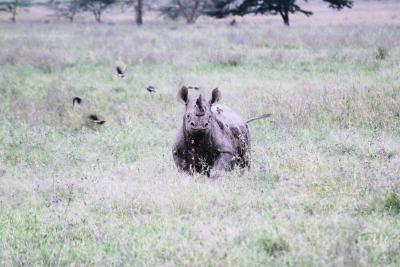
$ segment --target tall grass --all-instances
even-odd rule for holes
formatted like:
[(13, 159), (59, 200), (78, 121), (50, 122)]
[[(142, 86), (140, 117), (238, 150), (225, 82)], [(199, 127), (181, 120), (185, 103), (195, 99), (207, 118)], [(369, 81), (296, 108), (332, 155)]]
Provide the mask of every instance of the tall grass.
[[(243, 266), (268, 265), (397, 266), (400, 262), (398, 201), (400, 161), (399, 115), (400, 30), (395, 27), (364, 26), (294, 27), (290, 29), (249, 22), (234, 28), (223, 25), (168, 25), (150, 24), (138, 29), (130, 25), (55, 24), (51, 25), (0, 25), (0, 237), (0, 265), (220, 265)], [(211, 182), (203, 176), (188, 177), (178, 172), (173, 164), (170, 149), (175, 130), (181, 121), (183, 106), (174, 98), (181, 85), (199, 85), (208, 92), (218, 86), (222, 93), (222, 101), (246, 118), (267, 112), (274, 114), (272, 120), (251, 123), (253, 155), (252, 170), (243, 175), (233, 172), (223, 179)], [(106, 125), (95, 131), (85, 126), (82, 112), (71, 107), (73, 96), (82, 96), (86, 110), (104, 115)], [(114, 66), (118, 59), (128, 64), (127, 77), (123, 80), (116, 78)], [(157, 94), (149, 94), (145, 88), (150, 85), (157, 87)], [(378, 56), (383, 46), (386, 52), (384, 57)]]

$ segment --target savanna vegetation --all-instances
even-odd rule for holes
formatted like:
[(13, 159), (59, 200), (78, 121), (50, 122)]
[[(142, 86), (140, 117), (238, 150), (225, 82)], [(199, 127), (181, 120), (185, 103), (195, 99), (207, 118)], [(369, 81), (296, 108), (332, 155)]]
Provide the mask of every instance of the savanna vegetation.
[[(273, 15), (280, 15), (285, 25), (290, 26), (289, 14), (301, 13), (307, 16), (313, 15), (312, 11), (304, 9), (298, 2), (307, 3), (307, 0), (265, 0), (261, 1), (257, 0), (150, 0), (49, 0), (0, 0), (0, 12), (5, 12), (10, 14), (10, 20), (15, 24), (17, 20), (17, 14), (23, 9), (27, 10), (37, 7), (46, 7), (54, 10), (54, 16), (59, 19), (66, 18), (72, 23), (78, 15), (84, 13), (88, 13), (93, 15), (96, 22), (101, 23), (103, 15), (111, 9), (128, 12), (133, 10), (135, 14), (136, 25), (142, 25), (145, 11), (150, 11), (153, 13), (158, 13), (164, 17), (173, 20), (177, 20), (182, 18), (189, 24), (195, 23), (200, 16), (209, 16), (219, 18), (235, 15), (241, 16), (258, 14)], [(345, 8), (351, 8), (353, 5), (353, 0), (321, 0), (331, 8), (338, 10)]]
[[(171, 22), (153, 21), (137, 27), (130, 23), (109, 24), (77, 23), (1, 23), (0, 31), (0, 266), (64, 266), (68, 265), (157, 266), (398, 266), (400, 262), (400, 46), (400, 27), (389, 21), (398, 19), (394, 14), (385, 25), (376, 24), (367, 17), (368, 23), (352, 23), (329, 25), (293, 23), (289, 29), (278, 20), (274, 23), (256, 19), (243, 20), (234, 28), (225, 21), (203, 20), (194, 25)], [(250, 128), (252, 139), (252, 169), (242, 175), (234, 171), (222, 179), (210, 180), (204, 176), (191, 177), (178, 172), (172, 160), (171, 147), (176, 128), (181, 122), (184, 106), (176, 100), (176, 92), (182, 85), (203, 87), (208, 97), (212, 88), (220, 87), (223, 103), (233, 108), (246, 119), (264, 113), (273, 113), (272, 119), (251, 123)], [(84, 117), (88, 111), (101, 115), (106, 122), (99, 126), (89, 125)], [(116, 61), (125, 62), (127, 69), (123, 80), (115, 74)], [(82, 108), (72, 108), (72, 98), (78, 96), (82, 98)], [(146, 90), (150, 85), (157, 89), (154, 94)]]

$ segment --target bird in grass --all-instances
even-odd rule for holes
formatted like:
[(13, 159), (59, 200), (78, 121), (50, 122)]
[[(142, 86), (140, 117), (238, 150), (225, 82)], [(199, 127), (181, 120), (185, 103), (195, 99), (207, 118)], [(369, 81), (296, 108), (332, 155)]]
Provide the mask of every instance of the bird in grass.
[(94, 114), (89, 114), (88, 116), (87, 114), (87, 119), (89, 123), (92, 123), (96, 125), (102, 125), (106, 122), (104, 118), (102, 116)]
[(236, 19), (234, 19), (230, 21), (229, 25), (232, 26), (236, 26), (237, 24), (237, 23)]
[(156, 88), (153, 86), (148, 86), (146, 89), (147, 91), (151, 93), (155, 93), (156, 92)]
[(83, 101), (82, 98), (78, 97), (74, 97), (72, 103), (73, 101), (73, 106), (76, 111), (82, 114), (82, 117), (86, 126), (92, 129), (96, 129), (100, 126), (104, 124), (105, 124), (106, 120), (102, 116), (88, 111), (86, 105), (83, 105)]
[(118, 77), (123, 78), (125, 77), (125, 72), (126, 74), (127, 67), (124, 63), (120, 62), (118, 62), (116, 66), (116, 69)]
[(77, 104), (80, 105), (82, 103), (82, 99), (79, 97), (74, 97), (73, 100), (73, 105), (74, 107), (76, 103)]

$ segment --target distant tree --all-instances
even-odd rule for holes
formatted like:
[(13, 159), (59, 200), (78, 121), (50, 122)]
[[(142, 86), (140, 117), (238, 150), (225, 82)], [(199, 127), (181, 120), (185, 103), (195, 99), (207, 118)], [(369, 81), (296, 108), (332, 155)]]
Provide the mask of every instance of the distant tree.
[[(290, 25), (289, 14), (302, 13), (307, 16), (314, 14), (312, 12), (304, 9), (298, 5), (299, 0), (226, 0), (213, 0), (214, 3), (213, 8), (208, 11), (207, 14), (214, 17), (221, 18), (231, 15), (236, 15), (243, 16), (247, 14), (262, 14), (279, 15), (282, 17), (284, 24), (288, 26)], [(351, 8), (353, 4), (353, 0), (322, 0), (325, 2), (329, 3), (329, 7), (340, 10), (346, 7)], [(307, 2), (307, 0), (303, 0), (303, 2)]]
[(2, 0), (4, 1), (0, 1), (0, 12), (7, 12), (11, 14), (11, 20), (14, 24), (16, 21), (16, 19), (18, 8), (23, 7), (27, 7), (31, 5), (31, 1), (27, 0)]
[(101, 19), (103, 12), (113, 4), (116, 3), (116, 0), (81, 0), (80, 4), (80, 8), (84, 11), (86, 11), (90, 12), (94, 15), (96, 22), (101, 23)]
[(136, 15), (136, 22), (138, 25), (142, 25), (143, 23), (143, 0), (137, 0), (137, 3), (135, 7)]
[(205, 0), (171, 0), (160, 8), (160, 12), (166, 17), (172, 19), (177, 19), (181, 17), (185, 19), (188, 24), (195, 23), (199, 16), (203, 15), (208, 6), (211, 1)]
[(75, 17), (81, 9), (81, 4), (82, 0), (73, 0), (65, 1), (59, 0), (61, 1), (55, 1), (51, 3), (53, 7), (56, 11), (56, 16), (59, 17), (64, 17), (68, 19), (71, 23), (74, 21)]
[(123, 3), (127, 6), (132, 6), (134, 7), (136, 24), (138, 25), (142, 25), (143, 23), (143, 16), (144, 4), (144, 0), (127, 0)]

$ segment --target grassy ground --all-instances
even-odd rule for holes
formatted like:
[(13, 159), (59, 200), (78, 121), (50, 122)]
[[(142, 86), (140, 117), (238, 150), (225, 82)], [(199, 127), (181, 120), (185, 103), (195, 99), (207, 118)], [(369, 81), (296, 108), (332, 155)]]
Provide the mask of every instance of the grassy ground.
[[(0, 25), (0, 265), (80, 265), (255, 266), (259, 265), (292, 266), (376, 266), (400, 264), (400, 46), (400, 28), (393, 26), (296, 26), (289, 28), (248, 22), (235, 28), (220, 24), (177, 25), (149, 24), (140, 29), (128, 24), (116, 25), (66, 24)], [(253, 143), (253, 162), (251, 171), (242, 176), (234, 173), (223, 179), (211, 181), (204, 177), (188, 177), (178, 173), (173, 163), (170, 149), (175, 130), (181, 119), (183, 108), (175, 99), (176, 90), (183, 85), (201, 85), (208, 92), (216, 86), (222, 91), (222, 103), (229, 105), (246, 118), (266, 112), (274, 113), (272, 120), (255, 122), (250, 126)], [(98, 112), (107, 119), (105, 126), (97, 130), (85, 127), (80, 112), (72, 110), (71, 99), (75, 96), (82, 97), (88, 111)], [(116, 79), (113, 65), (119, 58), (129, 64), (126, 80)], [(158, 92), (151, 96), (145, 89), (149, 85), (157, 86)]]

